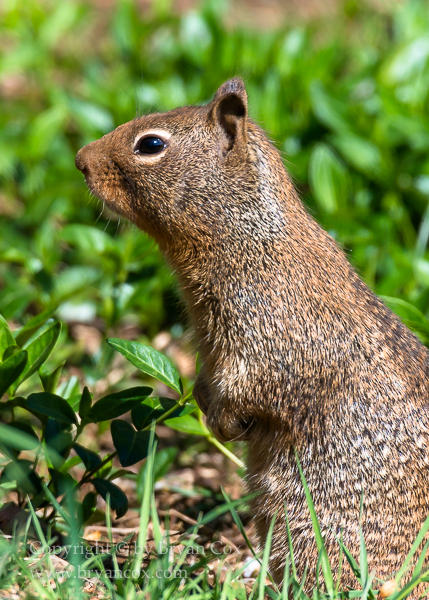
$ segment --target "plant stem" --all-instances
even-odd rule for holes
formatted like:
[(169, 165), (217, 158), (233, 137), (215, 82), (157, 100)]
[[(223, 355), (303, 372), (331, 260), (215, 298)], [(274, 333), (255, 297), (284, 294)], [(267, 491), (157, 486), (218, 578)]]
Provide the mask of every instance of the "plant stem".
[(224, 455), (235, 463), (238, 467), (243, 468), (245, 467), (245, 464), (237, 457), (212, 435), (211, 434), (207, 436), (208, 441), (218, 448)]

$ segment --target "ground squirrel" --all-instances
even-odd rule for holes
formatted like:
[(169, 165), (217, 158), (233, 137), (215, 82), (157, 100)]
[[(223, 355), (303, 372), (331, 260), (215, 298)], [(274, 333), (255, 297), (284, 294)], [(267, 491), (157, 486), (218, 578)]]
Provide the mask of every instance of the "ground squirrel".
[[(310, 582), (317, 562), (317, 550), (293, 449), (297, 449), (314, 502), (334, 570), (338, 565), (338, 544), (335, 537), (343, 526), (343, 541), (358, 560), (359, 556), (358, 516), (361, 494), (364, 489), (363, 525), (370, 569), (384, 580), (400, 567), (429, 510), (429, 352), (359, 278), (335, 242), (304, 209), (279, 154), (262, 129), (248, 118), (247, 96), (242, 80), (232, 79), (220, 87), (211, 103), (139, 117), (81, 149), (75, 161), (93, 193), (153, 237), (178, 275), (203, 362), (193, 393), (211, 428), (221, 440), (247, 439), (248, 488), (262, 492), (254, 502), (256, 527), (262, 542), (274, 513), (278, 512), (272, 547), (271, 567), (277, 581), (281, 581), (288, 546), (283, 507), (287, 505), (297, 565), (301, 575), (308, 562)], [(343, 567), (342, 584), (357, 585), (351, 571)]]

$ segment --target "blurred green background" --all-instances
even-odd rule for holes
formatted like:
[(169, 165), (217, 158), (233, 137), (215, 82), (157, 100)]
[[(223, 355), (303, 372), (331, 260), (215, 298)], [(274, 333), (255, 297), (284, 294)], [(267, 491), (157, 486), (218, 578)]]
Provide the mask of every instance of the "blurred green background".
[[(367, 283), (379, 294), (403, 300), (391, 305), (418, 330), (425, 341), (429, 338), (429, 254), (427, 248), (429, 233), (429, 12), (426, 0), (414, 0), (370, 5), (359, 0), (340, 1), (329, 14), (307, 17), (279, 11), (276, 27), (258, 27), (258, 17), (240, 26), (240, 14), (247, 6), (210, 0), (181, 11), (165, 0), (140, 6), (132, 0), (119, 0), (108, 4), (66, 0), (3, 0), (0, 12), (0, 313), (13, 323), (21, 324), (42, 310), (54, 311), (64, 322), (89, 324), (104, 336), (131, 328), (133, 336), (151, 340), (159, 331), (168, 330), (177, 339), (187, 327), (174, 279), (151, 239), (106, 211), (86, 190), (82, 175), (73, 167), (77, 149), (137, 115), (187, 104), (208, 102), (223, 81), (237, 74), (245, 79), (250, 100), (250, 115), (268, 130), (280, 150), (306, 204), (320, 223), (347, 249), (349, 257)], [(89, 380), (101, 377), (99, 352), (77, 345), (70, 328), (64, 327), (62, 354), (73, 364), (83, 366)]]

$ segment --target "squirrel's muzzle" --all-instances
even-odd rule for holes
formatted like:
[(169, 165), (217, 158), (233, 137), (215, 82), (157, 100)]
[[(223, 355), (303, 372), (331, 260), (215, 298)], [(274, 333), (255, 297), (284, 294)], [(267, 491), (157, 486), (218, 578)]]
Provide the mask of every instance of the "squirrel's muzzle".
[(89, 173), (88, 147), (92, 144), (89, 144), (78, 151), (75, 160), (75, 164), (77, 168), (82, 172), (86, 179)]

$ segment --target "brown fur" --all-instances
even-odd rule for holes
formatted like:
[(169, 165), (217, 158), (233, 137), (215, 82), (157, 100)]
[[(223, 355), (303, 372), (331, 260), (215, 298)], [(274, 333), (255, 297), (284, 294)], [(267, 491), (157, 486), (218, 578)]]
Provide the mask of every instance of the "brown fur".
[[(260, 538), (264, 541), (271, 517), (279, 510), (273, 541), (271, 567), (280, 582), (288, 546), (282, 506), (287, 504), (297, 564), (301, 573), (308, 562), (312, 578), (317, 560), (315, 541), (293, 451), (296, 446), (334, 566), (338, 564), (338, 545), (333, 537), (344, 527), (343, 539), (355, 557), (359, 557), (358, 519), (361, 490), (365, 490), (363, 525), (370, 567), (383, 580), (400, 567), (429, 510), (428, 455), (429, 436), (428, 385), (429, 352), (358, 277), (337, 245), (307, 212), (299, 199), (279, 155), (262, 130), (247, 117), (247, 98), (243, 83), (236, 79), (225, 83), (208, 106), (187, 107), (135, 119), (82, 149), (75, 159), (91, 190), (114, 210), (125, 215), (154, 238), (179, 276), (204, 365), (195, 385), (195, 396), (213, 431), (222, 440), (241, 438), (248, 440), (248, 488), (264, 492), (255, 501), (255, 519)], [(166, 152), (153, 163), (133, 154), (135, 136), (155, 128), (171, 133)], [(343, 569), (342, 584), (357, 585), (349, 569)]]

